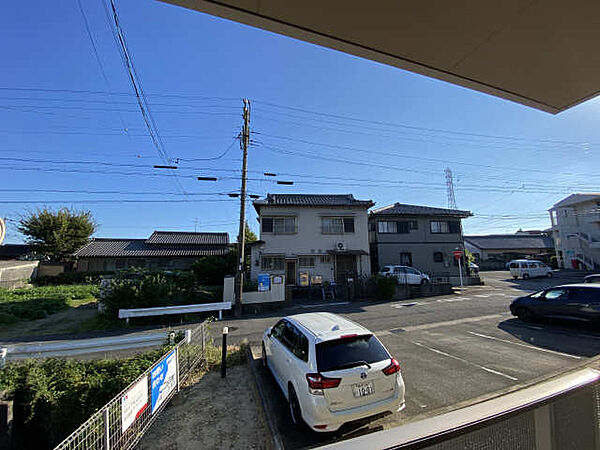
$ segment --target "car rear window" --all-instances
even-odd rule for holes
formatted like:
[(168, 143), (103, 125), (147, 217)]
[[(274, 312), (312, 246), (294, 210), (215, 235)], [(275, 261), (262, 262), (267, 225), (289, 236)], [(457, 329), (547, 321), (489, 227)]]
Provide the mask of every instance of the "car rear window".
[(519, 264), (517, 263), (510, 263), (509, 267), (512, 268), (518, 268), (519, 266)]
[(391, 358), (386, 350), (374, 335), (363, 335), (354, 337), (339, 339), (320, 343), (315, 346), (316, 352), (317, 368), (319, 372), (324, 372), (331, 371), (355, 362), (365, 361), (370, 364)]
[(381, 270), (381, 272), (388, 272), (390, 271), (390, 267), (383, 267)]

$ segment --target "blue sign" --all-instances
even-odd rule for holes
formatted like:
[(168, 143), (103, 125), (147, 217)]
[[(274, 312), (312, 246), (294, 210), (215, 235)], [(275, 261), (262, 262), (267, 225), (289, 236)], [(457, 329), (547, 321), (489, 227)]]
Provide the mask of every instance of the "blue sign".
[(259, 292), (268, 291), (270, 290), (270, 275), (268, 274), (259, 274), (258, 277), (258, 290)]
[(177, 370), (176, 352), (174, 349), (156, 365), (151, 371), (151, 412), (154, 413), (159, 406), (167, 400), (171, 392), (176, 388)]

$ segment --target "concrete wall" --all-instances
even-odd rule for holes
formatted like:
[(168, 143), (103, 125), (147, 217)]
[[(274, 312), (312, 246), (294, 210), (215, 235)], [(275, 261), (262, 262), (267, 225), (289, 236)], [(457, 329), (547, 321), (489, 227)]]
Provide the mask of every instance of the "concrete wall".
[(596, 269), (600, 269), (600, 206), (597, 201), (592, 200), (568, 206), (551, 209), (551, 218), (554, 230), (553, 234), (559, 267), (567, 269), (573, 268), (573, 261), (578, 260), (577, 255), (585, 255), (588, 264), (587, 268), (592, 270), (596, 264)]
[[(271, 277), (271, 281), (270, 290), (259, 292), (243, 292), (242, 299), (242, 305), (252, 304), (275, 303), (279, 302), (283, 303), (285, 300), (285, 277), (281, 277), (281, 284), (273, 284), (273, 277)], [(224, 277), (223, 301), (235, 303), (235, 277)]]
[(31, 279), (36, 277), (39, 263), (39, 261), (0, 261), (0, 288), (13, 289), (22, 287), (28, 284)]
[(37, 276), (41, 277), (44, 276), (48, 276), (53, 277), (65, 272), (65, 268), (64, 264), (59, 263), (53, 263), (41, 262), (38, 268)]
[[(296, 233), (287, 234), (263, 233), (261, 225), (260, 240), (264, 241), (263, 245), (254, 245), (251, 249), (251, 278), (255, 280), (261, 271), (260, 260), (261, 255), (281, 255), (295, 260), (298, 256), (316, 256), (316, 263), (314, 268), (305, 268), (297, 266), (297, 272), (308, 272), (312, 275), (321, 275), (324, 281), (332, 281), (334, 276), (333, 256), (330, 263), (321, 263), (319, 255), (328, 255), (328, 251), (334, 250), (339, 242), (344, 242), (346, 250), (357, 250), (369, 253), (367, 210), (351, 208), (315, 208), (262, 206), (261, 211), (261, 216), (292, 216), (296, 218)], [(321, 220), (323, 216), (354, 217), (354, 233), (332, 234), (324, 234), (321, 230)], [(371, 272), (370, 261), (368, 255), (357, 256), (357, 270), (361, 275), (369, 276)]]
[[(372, 250), (375, 245), (376, 260), (379, 266), (401, 264), (400, 253), (412, 253), (412, 265), (426, 273), (443, 276), (458, 275), (458, 267), (455, 262), (452, 252), (458, 247), (462, 247), (463, 243), (462, 234), (431, 234), (430, 229), (430, 220), (461, 220), (445, 217), (393, 216), (371, 216), (370, 221), (374, 223), (373, 228), (369, 233)], [(411, 221), (417, 221), (417, 229), (409, 230), (409, 233), (378, 233), (376, 221)], [(434, 252), (443, 252), (443, 262), (434, 262)]]

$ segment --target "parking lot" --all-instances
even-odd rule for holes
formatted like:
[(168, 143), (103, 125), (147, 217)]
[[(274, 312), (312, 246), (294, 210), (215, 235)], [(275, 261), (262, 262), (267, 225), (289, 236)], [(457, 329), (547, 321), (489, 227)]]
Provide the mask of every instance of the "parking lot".
[(246, 337), (255, 346), (259, 345), (262, 331), (283, 315), (317, 310), (335, 312), (358, 322), (375, 332), (390, 351), (400, 362), (406, 386), (406, 409), (400, 413), (379, 419), (359, 429), (351, 430), (347, 436), (320, 436), (296, 430), (290, 423), (284, 398), (265, 369), (258, 368), (259, 380), (267, 400), (267, 414), (273, 418), (286, 448), (300, 448), (346, 437), (354, 433), (362, 433), (393, 426), (433, 415), (509, 391), (585, 363), (600, 353), (600, 333), (591, 327), (566, 322), (526, 324), (511, 316), (507, 309), (512, 298), (550, 286), (580, 281), (580, 274), (560, 273), (559, 278), (549, 279), (512, 280), (507, 272), (489, 272), (482, 275), (486, 285), (469, 287), (453, 295), (395, 302), (367, 303), (355, 303), (292, 308), (278, 314), (227, 322), (233, 329), (232, 337)]

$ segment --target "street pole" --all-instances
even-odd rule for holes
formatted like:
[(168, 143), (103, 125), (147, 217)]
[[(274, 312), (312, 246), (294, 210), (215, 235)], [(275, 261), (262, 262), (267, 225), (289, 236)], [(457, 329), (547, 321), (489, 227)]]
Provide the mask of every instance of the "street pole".
[(458, 260), (459, 273), (460, 281), (461, 291), (463, 288), (463, 282), (462, 269), (462, 265), (461, 263), (462, 255)]
[(234, 309), (234, 315), (237, 317), (241, 316), (241, 309), (243, 289), (243, 282), (245, 255), (245, 217), (246, 195), (247, 171), (247, 156), (248, 150), (250, 129), (249, 131), (250, 118), (249, 99), (243, 99), (244, 106), (243, 113), (244, 122), (241, 140), (241, 145), (243, 153), (240, 204), (240, 215), (238, 239), (238, 254), (239, 258), (236, 276), (236, 295)]

